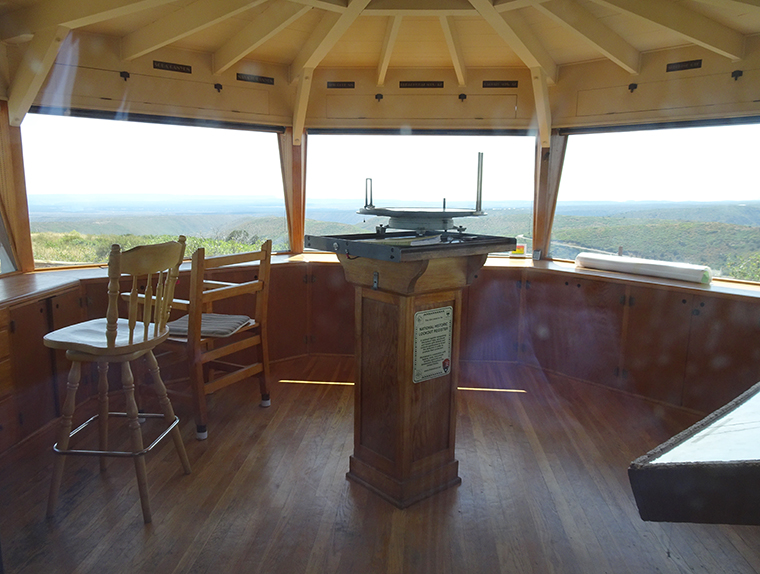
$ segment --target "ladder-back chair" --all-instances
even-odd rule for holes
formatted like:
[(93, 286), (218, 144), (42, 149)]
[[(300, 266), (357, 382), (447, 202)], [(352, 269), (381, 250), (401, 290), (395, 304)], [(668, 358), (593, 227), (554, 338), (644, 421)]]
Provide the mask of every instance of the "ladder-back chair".
[[(58, 441), (53, 448), (57, 455), (100, 455), (101, 470), (105, 469), (105, 456), (130, 457), (134, 460), (144, 521), (149, 524), (151, 517), (144, 455), (155, 447), (164, 437), (171, 435), (185, 473), (189, 474), (191, 469), (174, 412), (161, 377), (153, 349), (170, 336), (167, 325), (180, 266), (185, 251), (185, 236), (180, 236), (178, 240), (155, 245), (143, 245), (123, 252), (119, 245), (112, 245), (108, 266), (108, 304), (106, 317), (75, 324), (52, 332), (44, 336), (44, 344), (50, 348), (65, 350), (67, 358), (72, 362), (63, 406)], [(99, 413), (71, 432), (82, 363), (98, 363), (98, 377)], [(141, 357), (146, 358), (162, 413), (139, 413), (135, 397), (135, 385), (130, 363)], [(109, 363), (121, 363), (121, 380), (126, 401), (126, 413), (109, 412), (108, 383), (107, 373)], [(108, 416), (127, 417), (132, 451), (108, 451)], [(99, 428), (99, 450), (69, 449), (70, 438), (97, 420)], [(166, 429), (149, 447), (144, 447), (140, 422), (141, 418), (164, 418)], [(65, 456), (56, 456), (47, 510), (49, 517), (54, 511), (63, 475)], [(131, 276), (131, 290), (123, 296), (128, 302), (128, 318), (119, 318), (120, 284), (123, 275)]]
[[(269, 382), (269, 367), (266, 322), (272, 242), (267, 239), (259, 251), (228, 255), (206, 257), (204, 248), (197, 249), (192, 257), (189, 299), (185, 300), (175, 298), (174, 309), (187, 309), (187, 314), (169, 324), (171, 335), (163, 348), (174, 347), (174, 351), (184, 352), (188, 368), (196, 426), (196, 436), (200, 441), (207, 438), (208, 412), (206, 396), (231, 384), (258, 376), (262, 407), (270, 407)], [(228, 314), (218, 311), (218, 304), (230, 306), (246, 314)], [(257, 271), (235, 269), (240, 265), (259, 261)], [(255, 273), (249, 281), (249, 275), (236, 283), (233, 279)]]

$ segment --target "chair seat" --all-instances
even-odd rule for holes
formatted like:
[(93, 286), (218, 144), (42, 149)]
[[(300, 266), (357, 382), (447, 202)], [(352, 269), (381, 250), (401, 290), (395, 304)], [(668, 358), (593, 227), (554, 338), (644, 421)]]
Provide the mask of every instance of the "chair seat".
[[(209, 313), (203, 313), (201, 321), (201, 337), (227, 337), (241, 330), (256, 325), (255, 320), (245, 315), (233, 315)], [(189, 315), (184, 315), (178, 319), (167, 324), (171, 336), (186, 337), (188, 333)]]
[(168, 327), (154, 337), (154, 324), (149, 325), (147, 338), (144, 334), (144, 326), (143, 322), (137, 322), (132, 343), (129, 342), (129, 324), (127, 319), (119, 318), (117, 322), (117, 333), (114, 346), (110, 347), (107, 344), (106, 334), (107, 318), (98, 318), (59, 329), (44, 336), (44, 344), (49, 348), (71, 350), (98, 356), (103, 355), (116, 355), (132, 353), (136, 351), (151, 349), (166, 339), (169, 334)]

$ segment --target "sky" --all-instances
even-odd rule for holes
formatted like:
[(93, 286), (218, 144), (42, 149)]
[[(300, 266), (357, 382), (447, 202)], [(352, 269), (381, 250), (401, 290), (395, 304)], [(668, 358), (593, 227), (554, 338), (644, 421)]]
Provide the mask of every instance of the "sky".
[[(66, 193), (196, 196), (215, 194), (281, 196), (282, 190), (276, 134), (29, 114), (21, 125), (28, 194)], [(357, 209), (363, 205), (367, 177), (372, 179), (374, 205), (391, 207), (396, 199), (441, 203), (445, 197), (448, 206), (474, 206), (477, 186), (478, 152), (483, 152), (483, 201), (533, 200), (534, 141), (533, 137), (311, 135), (307, 145), (307, 195), (314, 198), (355, 200)], [(576, 135), (569, 137), (559, 201), (582, 201), (671, 200), (675, 201), (760, 200), (760, 185), (756, 173), (760, 124), (737, 126)]]

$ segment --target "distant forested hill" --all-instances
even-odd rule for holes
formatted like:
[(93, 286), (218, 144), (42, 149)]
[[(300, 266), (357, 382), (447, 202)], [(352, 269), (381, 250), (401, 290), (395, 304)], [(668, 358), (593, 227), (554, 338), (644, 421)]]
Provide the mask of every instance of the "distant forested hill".
[[(616, 253), (621, 246), (624, 254), (638, 257), (704, 264), (738, 278), (760, 280), (760, 202), (732, 203), (599, 202), (595, 203), (559, 204), (553, 227), (551, 253), (552, 257), (573, 260), (580, 251)], [(267, 206), (253, 213), (248, 206), (228, 204), (202, 213), (172, 214), (169, 210), (141, 215), (134, 212), (58, 213), (49, 207), (42, 212), (31, 212), (32, 231), (65, 234), (75, 230), (83, 235), (177, 235), (222, 241), (251, 242), (271, 238), (276, 251), (288, 250), (288, 236), (284, 216), (273, 207)], [(306, 233), (312, 235), (349, 234), (372, 232), (378, 224), (387, 224), (387, 218), (358, 216), (349, 201), (333, 206), (323, 205), (311, 210), (305, 224)], [(529, 208), (496, 207), (487, 210), (488, 216), (456, 219), (456, 224), (464, 226), (468, 233), (524, 237), (531, 250), (532, 214)]]

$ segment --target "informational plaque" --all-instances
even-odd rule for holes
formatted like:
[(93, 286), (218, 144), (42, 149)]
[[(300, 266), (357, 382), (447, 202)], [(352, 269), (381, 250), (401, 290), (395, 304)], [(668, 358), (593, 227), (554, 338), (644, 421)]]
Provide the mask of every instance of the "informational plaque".
[(429, 310), (420, 311), (415, 314), (414, 325), (414, 359), (413, 382), (417, 383), (446, 375), (450, 372), (453, 324), (453, 307), (448, 306)]

